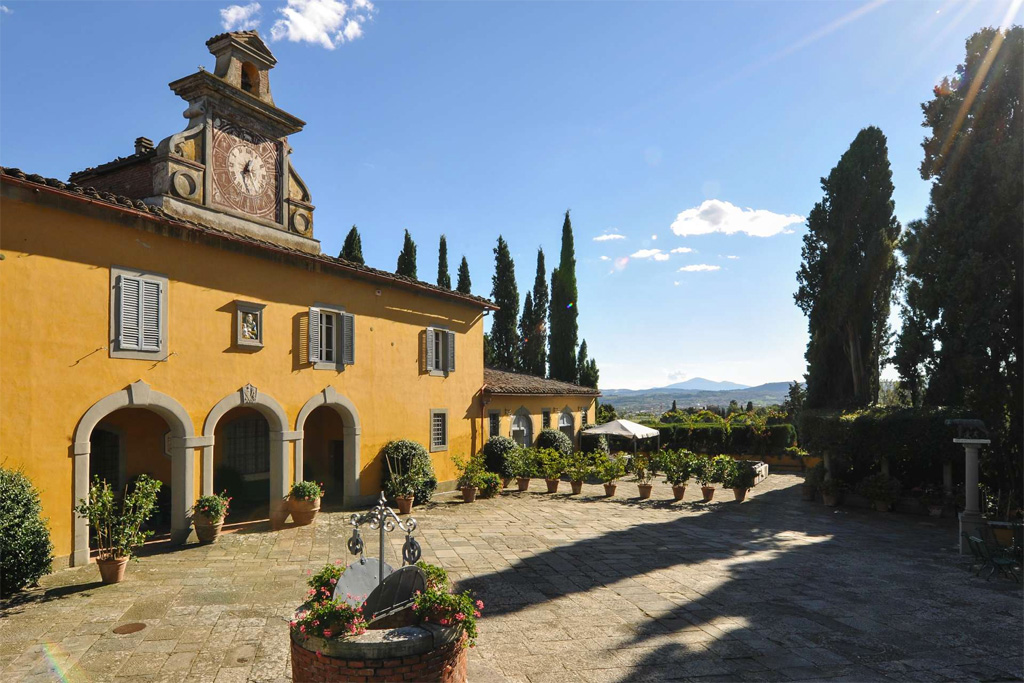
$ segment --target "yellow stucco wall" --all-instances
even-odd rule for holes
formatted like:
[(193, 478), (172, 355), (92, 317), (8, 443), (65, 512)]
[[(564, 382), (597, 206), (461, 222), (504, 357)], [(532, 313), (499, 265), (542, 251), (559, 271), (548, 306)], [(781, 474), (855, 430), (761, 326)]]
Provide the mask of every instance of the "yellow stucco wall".
[[(0, 416), (0, 459), (6, 467), (21, 467), (40, 490), (58, 558), (71, 552), (72, 438), (79, 419), (94, 403), (140, 379), (184, 406), (198, 435), (211, 407), (249, 382), (281, 404), (293, 430), (300, 407), (329, 384), (356, 406), (361, 423), (361, 494), (376, 493), (381, 469), (377, 455), (385, 442), (402, 437), (429, 444), (429, 410), (448, 408), (450, 450), (431, 454), (440, 482), (456, 478), (449, 454), (467, 454), (479, 449), (479, 390), (483, 383), (482, 308), (381, 283), (320, 272), (257, 257), (242, 250), (228, 250), (136, 229), (136, 218), (119, 219), (111, 210), (80, 211), (78, 202), (63, 198), (57, 208), (50, 202), (25, 201), (13, 191), (0, 203), (0, 249), (5, 257), (0, 263)], [(112, 265), (152, 271), (169, 277), (167, 361), (111, 359), (109, 354), (110, 272)], [(304, 361), (307, 308), (317, 302), (340, 305), (356, 316), (356, 363), (342, 371), (314, 369)], [(457, 333), (457, 370), (446, 378), (421, 373), (420, 342), (424, 327), (443, 324)], [(235, 300), (264, 303), (264, 348), (249, 352), (233, 346)], [(201, 449), (195, 449), (195, 491), (200, 493)], [(294, 445), (288, 443), (289, 468)]]
[(499, 411), (501, 436), (511, 436), (512, 419), (522, 407), (529, 412), (533, 429), (532, 434), (534, 441), (542, 428), (544, 410), (551, 410), (551, 428), (558, 429), (558, 415), (566, 408), (572, 411), (576, 436), (574, 440), (574, 446), (579, 448), (579, 434), (581, 427), (581, 410), (588, 410), (588, 424), (593, 426), (595, 418), (596, 397), (581, 395), (541, 396), (524, 396), (493, 394), (484, 409), (487, 431), (485, 435), (490, 436), (489, 427), (489, 416), (492, 411)]

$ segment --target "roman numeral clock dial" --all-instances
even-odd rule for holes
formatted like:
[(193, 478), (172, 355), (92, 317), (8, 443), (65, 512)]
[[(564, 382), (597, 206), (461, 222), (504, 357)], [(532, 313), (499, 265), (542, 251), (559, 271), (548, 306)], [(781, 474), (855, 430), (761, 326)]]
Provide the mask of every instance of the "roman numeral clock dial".
[(233, 210), (276, 222), (278, 218), (278, 204), (279, 148), (278, 143), (243, 128), (223, 118), (215, 118), (213, 124), (213, 202)]

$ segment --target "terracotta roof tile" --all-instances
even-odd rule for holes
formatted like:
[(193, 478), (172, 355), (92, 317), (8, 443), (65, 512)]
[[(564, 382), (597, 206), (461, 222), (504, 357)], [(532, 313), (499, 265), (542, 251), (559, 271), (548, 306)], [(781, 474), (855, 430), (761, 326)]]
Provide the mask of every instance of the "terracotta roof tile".
[(0, 166), (0, 179), (19, 181), (43, 186), (72, 197), (105, 203), (119, 209), (147, 215), (167, 223), (179, 226), (192, 231), (219, 237), (230, 241), (246, 243), (254, 247), (276, 252), (289, 254), (314, 261), (354, 276), (375, 281), (384, 281), (411, 290), (416, 290), (494, 310), (499, 308), (487, 298), (463, 294), (421, 281), (323, 254), (313, 254), (260, 239), (223, 230), (210, 225), (172, 215), (161, 208), (148, 205), (141, 201), (104, 191), (34, 174), (27, 174), (19, 169)]
[(582, 395), (597, 396), (601, 393), (595, 389), (574, 384), (535, 376), (505, 371), (493, 368), (484, 368), (484, 379), (487, 392), (496, 394), (535, 395)]

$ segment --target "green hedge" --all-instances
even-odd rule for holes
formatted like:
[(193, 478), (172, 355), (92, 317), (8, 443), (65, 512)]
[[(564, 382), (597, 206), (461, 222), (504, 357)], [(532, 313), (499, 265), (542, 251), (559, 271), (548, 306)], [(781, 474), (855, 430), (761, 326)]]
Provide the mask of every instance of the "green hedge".
[(780, 454), (787, 448), (796, 444), (796, 430), (792, 424), (775, 424), (767, 426), (764, 433), (758, 433), (756, 429), (749, 425), (735, 425), (730, 428), (719, 424), (674, 424), (654, 423), (647, 426), (658, 429), (661, 439), (661, 447), (667, 449), (684, 449), (698, 453), (714, 455), (723, 454), (751, 454), (755, 455)]
[(910, 488), (941, 481), (943, 462), (962, 460), (963, 448), (953, 443), (956, 433), (955, 428), (944, 425), (946, 420), (966, 416), (960, 411), (939, 408), (899, 409), (874, 408), (855, 412), (816, 410), (802, 410), (799, 417), (801, 446), (813, 456), (829, 456), (834, 465), (834, 474), (847, 483), (853, 484), (878, 471), (883, 458), (888, 460), (891, 475)]

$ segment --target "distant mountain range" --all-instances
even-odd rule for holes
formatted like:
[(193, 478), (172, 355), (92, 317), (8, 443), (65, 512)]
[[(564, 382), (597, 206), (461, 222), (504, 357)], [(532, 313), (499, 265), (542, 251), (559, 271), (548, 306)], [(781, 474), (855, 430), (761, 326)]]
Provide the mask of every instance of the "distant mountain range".
[(756, 406), (782, 404), (788, 393), (789, 382), (774, 382), (751, 387), (731, 382), (718, 382), (701, 378), (692, 379), (663, 387), (641, 390), (617, 389), (602, 389), (601, 403), (611, 403), (620, 416), (648, 413), (658, 415), (670, 409), (674, 399), (680, 408), (713, 405), (727, 406), (733, 399), (743, 406), (750, 401)]

